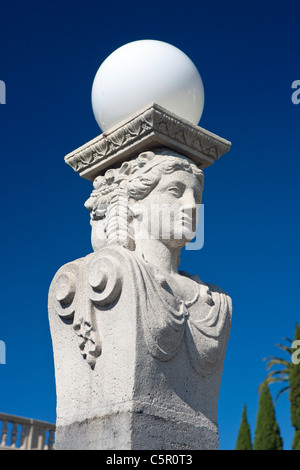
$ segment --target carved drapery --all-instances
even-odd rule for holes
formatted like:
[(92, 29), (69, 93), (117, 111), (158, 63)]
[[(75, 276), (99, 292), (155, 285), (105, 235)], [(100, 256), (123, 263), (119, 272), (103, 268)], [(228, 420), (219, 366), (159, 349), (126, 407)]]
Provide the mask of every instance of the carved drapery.
[(135, 253), (117, 245), (100, 250), (76, 261), (67, 264), (60, 269), (54, 279), (52, 284), (55, 312), (72, 327), (79, 340), (79, 349), (83, 357), (93, 369), (101, 352), (102, 346), (100, 340), (101, 333), (97, 326), (97, 314), (99, 310), (106, 310), (107, 315), (113, 315), (115, 302), (122, 302), (122, 293), (126, 294), (127, 285), (130, 280), (135, 287), (135, 298), (132, 304), (140, 318), (147, 347), (151, 355), (161, 361), (171, 361), (180, 350), (185, 341), (191, 364), (197, 373), (206, 376), (213, 374), (223, 359), (230, 329), (231, 309), (231, 300), (225, 293), (215, 286), (206, 284), (199, 280), (195, 280), (195, 297), (186, 303), (171, 292), (167, 280), (151, 265), (136, 257)]

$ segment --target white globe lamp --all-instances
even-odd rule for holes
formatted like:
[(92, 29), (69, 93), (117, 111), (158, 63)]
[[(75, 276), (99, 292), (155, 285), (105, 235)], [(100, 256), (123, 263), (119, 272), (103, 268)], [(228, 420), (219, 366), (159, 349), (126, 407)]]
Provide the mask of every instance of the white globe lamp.
[(94, 79), (92, 90), (92, 106), (95, 118), (102, 131), (106, 131), (149, 104), (154, 102), (170, 111), (194, 124), (198, 124), (202, 114), (204, 103), (204, 92), (202, 79), (196, 67), (186, 54), (177, 48), (167, 43), (155, 40), (141, 40), (126, 44), (113, 52), (102, 64), (99, 68)]

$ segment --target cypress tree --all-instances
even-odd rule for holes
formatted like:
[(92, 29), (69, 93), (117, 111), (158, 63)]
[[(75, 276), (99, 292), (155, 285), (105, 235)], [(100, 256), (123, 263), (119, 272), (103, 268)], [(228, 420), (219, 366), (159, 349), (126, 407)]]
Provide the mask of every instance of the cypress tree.
[(250, 428), (247, 417), (247, 412), (246, 405), (244, 405), (241, 421), (238, 435), (235, 450), (252, 450), (251, 433)]
[(282, 439), (280, 435), (280, 430), (278, 424), (276, 420), (275, 412), (272, 399), (268, 385), (265, 382), (261, 389), (256, 424), (255, 436), (254, 441), (254, 450), (282, 450), (283, 444)]
[[(292, 343), (295, 345), (295, 349), (293, 346), (294, 353), (292, 355), (292, 360), (290, 366), (289, 382), (290, 386), (290, 395), (289, 393), (291, 416), (291, 422), (295, 429), (294, 439), (292, 445), (293, 450), (300, 450), (300, 365), (299, 342)], [(296, 325), (294, 341), (300, 341), (300, 326)]]

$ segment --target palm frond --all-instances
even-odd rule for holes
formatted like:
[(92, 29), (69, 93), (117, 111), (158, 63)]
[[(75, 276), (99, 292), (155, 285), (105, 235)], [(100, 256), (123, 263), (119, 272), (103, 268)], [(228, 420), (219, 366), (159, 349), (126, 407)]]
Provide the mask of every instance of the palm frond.
[(281, 365), (286, 367), (287, 369), (289, 366), (290, 362), (286, 360), (274, 357), (270, 358), (269, 357), (269, 361), (267, 365), (267, 370), (268, 370), (274, 365)]
[(278, 392), (275, 398), (274, 403), (275, 404), (280, 395), (286, 391), (287, 391), (291, 388), (290, 387), (289, 385), (285, 387)]
[(275, 383), (282, 383), (284, 380), (281, 379), (283, 378), (273, 377), (267, 380), (268, 384)]
[[(259, 387), (258, 390), (260, 392), (264, 384), (280, 383), (282, 384), (287, 383), (277, 394), (275, 398), (274, 403), (275, 404), (280, 395), (286, 391), (290, 389), (289, 383), (290, 377), (291, 368), (291, 364), (290, 360), (283, 359), (279, 357), (274, 356), (270, 356), (265, 358), (264, 357), (264, 361), (268, 361), (267, 366), (268, 373), (266, 378)], [(291, 346), (287, 346), (279, 343), (275, 346), (289, 354), (289, 356), (292, 356), (293, 350)], [(289, 338), (283, 336), (283, 340), (287, 342), (292, 345), (293, 341)], [(269, 371), (273, 366), (277, 366), (276, 370)]]
[(267, 376), (263, 382), (260, 385), (258, 389), (259, 392), (265, 384), (280, 383), (284, 383), (288, 381), (288, 376), (282, 377)]
[(294, 342), (292, 341), (294, 340), (289, 339), (291, 338), (283, 337), (284, 340), (290, 343)]
[(292, 352), (292, 348), (281, 344), (276, 344), (276, 348), (277, 347), (289, 353), (290, 355)]
[(285, 376), (286, 380), (288, 380), (289, 376), (289, 369), (282, 369), (280, 370), (276, 370), (272, 371), (267, 374), (267, 378), (269, 378), (275, 375), (280, 375)]
[(276, 360), (282, 360), (280, 361), (285, 360), (281, 358), (276, 356), (268, 356), (264, 358), (263, 357), (263, 361), (271, 360), (275, 359)]

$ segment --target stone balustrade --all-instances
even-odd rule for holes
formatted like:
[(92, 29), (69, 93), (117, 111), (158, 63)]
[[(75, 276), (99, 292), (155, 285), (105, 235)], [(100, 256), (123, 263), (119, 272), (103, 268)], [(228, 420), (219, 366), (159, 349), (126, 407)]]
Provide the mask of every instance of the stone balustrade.
[(55, 429), (55, 425), (47, 422), (10, 415), (8, 414), (0, 413), (0, 450), (53, 450)]

